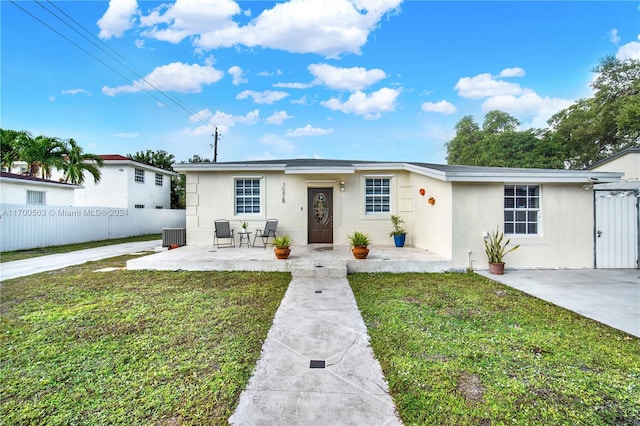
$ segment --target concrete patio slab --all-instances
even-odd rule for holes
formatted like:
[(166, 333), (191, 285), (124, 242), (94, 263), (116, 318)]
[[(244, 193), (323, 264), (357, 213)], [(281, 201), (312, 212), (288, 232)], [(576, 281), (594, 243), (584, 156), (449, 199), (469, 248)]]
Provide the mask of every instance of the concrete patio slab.
[(640, 337), (640, 270), (634, 269), (581, 269), (579, 270), (508, 270), (503, 276), (491, 275), (486, 271), (477, 272), (489, 278), (597, 321), (635, 336)]

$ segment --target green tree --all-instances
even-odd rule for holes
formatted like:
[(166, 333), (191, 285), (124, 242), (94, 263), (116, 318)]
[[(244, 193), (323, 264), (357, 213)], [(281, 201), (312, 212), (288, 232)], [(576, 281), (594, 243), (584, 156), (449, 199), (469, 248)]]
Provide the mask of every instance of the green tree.
[(523, 131), (517, 131), (520, 122), (509, 114), (501, 111), (494, 110), (487, 113), (481, 129), (471, 116), (465, 116), (456, 125), (456, 135), (447, 145), (448, 154), (447, 159), (448, 164), (496, 167), (551, 168), (563, 168), (562, 147), (551, 138), (546, 139), (543, 133), (537, 130), (531, 129)]
[(128, 153), (127, 157), (135, 161), (155, 167), (170, 171), (173, 171), (174, 155), (162, 150), (152, 151), (154, 150), (147, 150), (145, 151), (139, 151), (132, 155)]
[(99, 169), (104, 163), (103, 159), (98, 155), (89, 153), (85, 153), (83, 148), (78, 145), (74, 139), (67, 139), (65, 148), (66, 154), (66, 160), (63, 164), (64, 178), (64, 182), (69, 182), (73, 184), (80, 185), (84, 183), (85, 179), (84, 173), (87, 172), (92, 175), (95, 183), (99, 182), (101, 178), (101, 173)]
[(556, 143), (562, 142), (566, 151), (566, 163), (572, 168), (583, 168), (627, 148), (640, 146), (640, 60), (621, 60), (614, 57), (606, 57), (592, 70), (597, 75), (591, 85), (594, 91), (593, 97), (581, 100), (554, 115), (548, 122), (550, 130), (547, 136)]
[(64, 156), (65, 152), (65, 143), (58, 138), (45, 136), (41, 135), (33, 138), (29, 132), (25, 132), (16, 139), (20, 158), (28, 164), (28, 176), (36, 176), (39, 174), (44, 179), (50, 178), (52, 169), (62, 169), (65, 162)]
[(25, 131), (18, 131), (7, 129), (0, 129), (0, 145), (1, 167), (6, 168), (10, 171), (14, 162), (20, 160), (19, 143), (20, 138), (29, 134)]

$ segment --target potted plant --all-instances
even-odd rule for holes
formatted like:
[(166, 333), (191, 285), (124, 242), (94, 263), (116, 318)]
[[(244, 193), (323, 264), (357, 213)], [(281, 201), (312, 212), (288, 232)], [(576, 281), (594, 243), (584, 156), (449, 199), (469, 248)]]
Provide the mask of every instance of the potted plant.
[(290, 236), (285, 234), (285, 235), (278, 236), (273, 238), (274, 252), (278, 259), (287, 259), (290, 254), (290, 250), (291, 240)]
[(243, 230), (243, 232), (246, 232), (248, 227), (248, 223), (246, 221), (242, 221), (244, 222), (241, 222), (241, 226)]
[(352, 253), (356, 259), (364, 259), (368, 256), (369, 250), (367, 246), (371, 244), (371, 240), (368, 235), (358, 231), (354, 231), (353, 233), (347, 236), (347, 237), (352, 248)]
[(395, 245), (397, 247), (403, 247), (405, 243), (407, 231), (401, 226), (404, 222), (399, 215), (392, 215), (391, 218), (393, 229), (389, 234), (390, 237), (393, 236)]
[(504, 272), (504, 263), (503, 259), (505, 255), (519, 248), (519, 244), (507, 249), (510, 242), (509, 237), (503, 244), (504, 235), (497, 227), (495, 232), (489, 234), (484, 241), (486, 254), (487, 254), (489, 266), (489, 274), (502, 275)]

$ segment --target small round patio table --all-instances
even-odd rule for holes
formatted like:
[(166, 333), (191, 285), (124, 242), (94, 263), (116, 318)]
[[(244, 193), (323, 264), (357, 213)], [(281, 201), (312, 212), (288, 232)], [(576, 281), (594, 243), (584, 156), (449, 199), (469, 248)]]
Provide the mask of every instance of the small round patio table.
[(251, 243), (250, 236), (252, 233), (251, 231), (243, 231), (239, 232), (240, 239), (239, 243), (239, 247), (242, 247), (243, 241), (246, 241), (247, 247), (251, 247)]

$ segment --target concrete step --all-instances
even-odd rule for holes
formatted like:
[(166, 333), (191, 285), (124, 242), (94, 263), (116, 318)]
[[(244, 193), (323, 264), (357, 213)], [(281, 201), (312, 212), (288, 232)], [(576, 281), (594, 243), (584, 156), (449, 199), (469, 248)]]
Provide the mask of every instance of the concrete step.
[(342, 261), (314, 262), (299, 262), (292, 262), (290, 269), (293, 278), (305, 277), (312, 278), (333, 277), (342, 278), (347, 276), (347, 269), (346, 262)]

